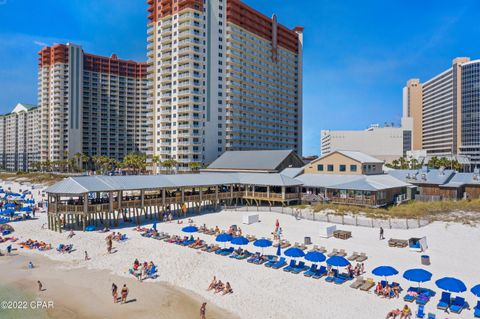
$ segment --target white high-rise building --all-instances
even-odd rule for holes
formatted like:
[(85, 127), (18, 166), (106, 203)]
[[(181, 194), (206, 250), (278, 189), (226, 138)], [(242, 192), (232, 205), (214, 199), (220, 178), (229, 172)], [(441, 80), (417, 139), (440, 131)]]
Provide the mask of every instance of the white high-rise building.
[(162, 160), (173, 159), (178, 162), (180, 168), (186, 168), (190, 162), (210, 163), (226, 150), (279, 149), (293, 149), (300, 155), (302, 151), (302, 58), (303, 28), (299, 27), (291, 30), (277, 23), (277, 17), (269, 18), (237, 0), (149, 0), (148, 49), (148, 72), (151, 85), (151, 101), (153, 105), (149, 131), (154, 138), (150, 154), (159, 154)]
[(32, 168), (34, 162), (39, 162), (40, 158), (39, 141), (40, 143), (40, 109), (34, 105), (18, 103), (10, 113), (0, 116), (0, 168), (10, 171), (25, 171)]
[(72, 44), (59, 44), (51, 47), (45, 47), (39, 53), (38, 94), (38, 100), (41, 112), (41, 158), (42, 162), (66, 160), (79, 153), (89, 156), (101, 155), (121, 160), (130, 152), (147, 152), (148, 137), (147, 133), (149, 108), (148, 99), (148, 83), (146, 77), (146, 63), (118, 59), (116, 55), (106, 57), (85, 53), (80, 46)]
[(330, 130), (321, 130), (321, 152), (322, 156), (336, 151), (347, 150), (358, 151), (388, 162), (395, 160), (405, 155), (407, 151), (411, 151), (411, 131), (402, 127), (395, 127), (391, 126), (381, 127), (378, 125), (371, 125), (367, 130), (340, 130), (336, 131)]

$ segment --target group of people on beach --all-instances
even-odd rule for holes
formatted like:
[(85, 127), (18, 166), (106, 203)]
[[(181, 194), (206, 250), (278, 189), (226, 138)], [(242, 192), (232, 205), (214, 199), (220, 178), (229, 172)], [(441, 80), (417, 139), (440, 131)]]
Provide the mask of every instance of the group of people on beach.
[(364, 263), (359, 263), (357, 262), (354, 268), (350, 263), (346, 268), (346, 269), (351, 279), (352, 278), (353, 278), (361, 275), (365, 273), (365, 270)]
[(141, 282), (148, 277), (152, 277), (156, 272), (156, 267), (153, 261), (140, 263), (138, 259), (135, 259), (133, 266), (130, 270), (129, 272), (134, 276), (135, 276), (137, 280)]
[(387, 282), (384, 286), (381, 282), (378, 282), (375, 289), (375, 293), (379, 296), (390, 299), (394, 296), (396, 297), (394, 298), (399, 298), (400, 293), (401, 289), (399, 285), (391, 285)]
[(386, 319), (397, 319), (397, 317), (400, 319), (410, 319), (412, 316), (412, 312), (408, 305), (405, 305), (402, 310), (398, 309), (394, 309), (389, 312), (386, 317)]
[(207, 290), (208, 291), (214, 291), (214, 293), (222, 293), (222, 295), (232, 294), (233, 292), (233, 290), (229, 282), (226, 282), (225, 284), (220, 280), (217, 281), (216, 276), (214, 276)]
[[(127, 298), (128, 296), (129, 290), (126, 285), (127, 284), (124, 284), (120, 292), (121, 298), (120, 300), (122, 304), (127, 302)], [(118, 303), (118, 288), (115, 283), (112, 283), (112, 295), (114, 303)]]

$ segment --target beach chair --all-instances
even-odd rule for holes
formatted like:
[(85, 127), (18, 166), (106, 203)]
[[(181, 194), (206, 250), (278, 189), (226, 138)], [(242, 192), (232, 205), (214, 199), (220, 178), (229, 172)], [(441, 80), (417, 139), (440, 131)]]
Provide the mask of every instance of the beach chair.
[(314, 275), (315, 274), (317, 270), (317, 266), (316, 264), (312, 264), (312, 266), (308, 270), (304, 272), (304, 276), (306, 277), (310, 277)]
[(278, 261), (274, 264), (270, 268), (277, 269), (284, 267), (286, 264), (287, 266), (286, 259), (283, 257), (281, 257), (279, 261)]
[(372, 278), (368, 278), (365, 283), (361, 287), (360, 285), (360, 290), (364, 291), (368, 291), (373, 287), (375, 286), (375, 283), (373, 279)]
[(217, 250), (215, 253), (222, 256), (227, 256), (234, 252), (234, 248), (232, 247), (228, 248), (225, 248)]
[(296, 266), (296, 264), (295, 260), (291, 259), (293, 260), (290, 260), (290, 264), (282, 270), (286, 271), (284, 272), (289, 272), (293, 270)]
[(290, 242), (286, 240), (282, 241), (281, 245), (280, 245), (282, 249), (283, 249), (287, 248), (291, 246)]
[(364, 276), (358, 276), (354, 282), (350, 285), (351, 288), (356, 289), (360, 288), (366, 281), (363, 277)]
[(416, 317), (419, 318), (424, 318), (425, 316), (424, 307), (423, 305), (419, 305), (418, 308), (417, 312), (416, 313)]
[(459, 314), (461, 313), (463, 309), (467, 308), (468, 305), (464, 298), (462, 297), (457, 296), (453, 301), (450, 306), (450, 310), (454, 313)]
[(337, 269), (333, 269), (333, 276), (327, 276), (325, 279), (325, 281), (329, 282), (333, 282), (338, 275), (338, 271)]
[(308, 266), (305, 265), (305, 262), (301, 261), (300, 261), (298, 265), (293, 269), (292, 268), (291, 273), (298, 274), (308, 269)]
[(427, 304), (430, 299), (430, 296), (427, 291), (425, 291), (419, 294), (418, 295), (416, 299), (416, 303), (419, 305), (423, 305), (423, 306)]
[(361, 256), (357, 257), (356, 261), (359, 262), (363, 262), (367, 260), (368, 258), (365, 253), (360, 253), (360, 255)]
[(447, 292), (442, 292), (441, 298), (437, 305), (437, 309), (443, 310), (447, 310), (449, 307), (451, 303), (451, 294)]
[(347, 281), (351, 280), (351, 277), (347, 274), (338, 274), (335, 278), (333, 282), (336, 284), (342, 284), (346, 282)]
[(211, 248), (206, 251), (210, 253), (212, 252), (215, 252), (219, 250), (220, 250), (220, 249), (219, 245), (215, 244), (212, 246), (211, 247)]
[(349, 261), (353, 261), (357, 259), (360, 255), (356, 252), (353, 252), (353, 254), (347, 258)]
[(319, 251), (319, 249), (317, 245), (313, 245), (313, 248), (311, 250), (312, 252)]
[(251, 257), (247, 259), (248, 264), (249, 263), (253, 263), (255, 260), (256, 259), (260, 257), (260, 253), (258, 252), (256, 252), (256, 253), (250, 256)]
[(326, 253), (327, 251), (327, 250), (324, 246), (320, 246), (322, 247), (318, 248), (318, 251), (322, 253)]
[(474, 317), (476, 318), (480, 318), (480, 301), (478, 301), (476, 306), (474, 308)]
[(407, 294), (406, 294), (403, 299), (407, 302), (411, 302), (415, 301), (416, 297), (418, 293), (418, 289), (413, 287), (411, 287), (407, 290)]
[(338, 251), (337, 249), (333, 249), (331, 253), (328, 254), (328, 257), (332, 257), (337, 255)]
[(325, 266), (321, 266), (315, 273), (312, 277), (314, 279), (318, 279), (326, 275), (327, 274), (327, 270)]
[(436, 319), (436, 315), (433, 313), (428, 313), (428, 317), (426, 318), (431, 319)]
[(347, 254), (345, 250), (346, 249), (340, 249), (338, 253), (337, 252), (337, 256), (340, 256), (345, 257)]

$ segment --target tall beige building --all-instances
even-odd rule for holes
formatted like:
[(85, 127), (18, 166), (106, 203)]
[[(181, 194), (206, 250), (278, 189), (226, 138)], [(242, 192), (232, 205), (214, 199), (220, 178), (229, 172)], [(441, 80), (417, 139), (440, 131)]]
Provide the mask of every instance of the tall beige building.
[(470, 61), (469, 57), (460, 57), (454, 59), (450, 68), (422, 83), (417, 79), (408, 80), (403, 95), (403, 122), (412, 126), (413, 150), (425, 149), (428, 156), (467, 158), (469, 163), (476, 165), (480, 164), (480, 120), (478, 116), (480, 109), (480, 77), (479, 72), (480, 60)]
[(146, 152), (148, 143), (147, 126), (148, 113), (150, 109), (148, 102), (148, 83), (146, 77), (146, 63), (118, 59), (116, 55), (106, 57), (85, 53), (80, 46), (72, 44), (59, 44), (51, 47), (45, 47), (39, 53), (38, 98), (41, 114), (41, 139), (40, 148), (42, 161), (56, 161), (68, 159), (78, 153), (82, 153), (88, 156), (102, 155), (121, 160), (129, 152)]
[(40, 140), (40, 109), (36, 106), (28, 104), (18, 103), (10, 113), (0, 116), (0, 168), (10, 171), (25, 171), (31, 168), (33, 163), (38, 162), (40, 158), (39, 144)]
[(162, 160), (173, 159), (179, 163), (180, 169), (186, 168), (190, 162), (210, 163), (226, 150), (275, 149), (292, 149), (301, 155), (302, 149), (302, 60), (303, 30), (300, 26), (292, 30), (278, 23), (275, 15), (270, 19), (238, 0), (181, 0), (148, 0), (149, 7), (148, 42), (148, 71), (152, 86), (151, 99), (153, 106), (149, 130), (154, 138), (150, 153), (160, 155)]

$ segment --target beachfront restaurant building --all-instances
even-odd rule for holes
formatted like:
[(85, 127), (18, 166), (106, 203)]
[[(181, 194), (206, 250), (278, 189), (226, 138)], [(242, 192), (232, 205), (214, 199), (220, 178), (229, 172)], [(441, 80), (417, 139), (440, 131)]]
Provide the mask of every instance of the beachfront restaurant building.
[(432, 201), (437, 200), (480, 199), (480, 172), (477, 168), (473, 173), (460, 173), (450, 169), (431, 169), (424, 166), (421, 170), (393, 170), (388, 172), (388, 174), (400, 180), (416, 186), (417, 190), (414, 196), (416, 200)]
[(383, 172), (383, 161), (377, 159), (361, 152), (355, 151), (335, 151), (319, 158), (306, 165), (303, 169), (302, 173), (293, 177), (302, 183), (303, 187), (303, 194), (302, 198), (303, 202), (329, 202), (337, 204), (357, 205), (361, 206), (378, 207), (386, 206), (390, 204), (400, 203), (409, 199), (408, 190), (412, 185), (395, 178)]
[(177, 216), (186, 216), (187, 212), (200, 212), (207, 207), (246, 205), (257, 206), (286, 206), (300, 203), (301, 195), (301, 182), (278, 173), (201, 173), (195, 174), (160, 175), (110, 176), (88, 176), (70, 177), (53, 185), (46, 189), (48, 200), (48, 227), (52, 230), (61, 231), (62, 227), (69, 228), (85, 229), (88, 225), (105, 225), (102, 227), (116, 226), (120, 220), (135, 222), (139, 225), (142, 217), (153, 220), (162, 220), (162, 216), (167, 213)]

